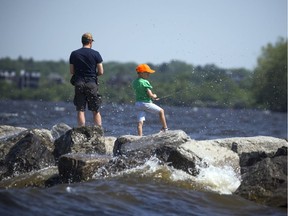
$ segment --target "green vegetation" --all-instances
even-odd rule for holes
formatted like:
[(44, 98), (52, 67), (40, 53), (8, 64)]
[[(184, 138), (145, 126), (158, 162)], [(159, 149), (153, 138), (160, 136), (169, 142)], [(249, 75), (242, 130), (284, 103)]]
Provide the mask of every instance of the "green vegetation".
[[(155, 89), (155, 93), (161, 98), (161, 104), (181, 106), (202, 106), (236, 108), (261, 108), (287, 112), (287, 40), (281, 39), (274, 45), (269, 44), (263, 48), (262, 53), (258, 60), (258, 64), (254, 72), (243, 68), (225, 69), (220, 68), (215, 65), (196, 66), (180, 61), (173, 61), (156, 65), (147, 63), (158, 72), (150, 76), (150, 81)], [(24, 99), (54, 101), (72, 101), (75, 88), (69, 83), (70, 75), (68, 62), (62, 61), (55, 62), (51, 61), (33, 61), (33, 59), (23, 59), (20, 57), (16, 60), (6, 58), (0, 59), (0, 71), (14, 71), (19, 76), (21, 70), (40, 72), (41, 76), (38, 88), (19, 88), (16, 81), (0, 80), (0, 99)], [(134, 94), (130, 84), (137, 76), (135, 69), (138, 64), (131, 62), (126, 63), (112, 62), (104, 62), (104, 75), (99, 78), (100, 91), (106, 103), (134, 103)], [(65, 81), (59, 84), (51, 79), (51, 74), (57, 74)]]
[(254, 90), (254, 96), (257, 104), (262, 104), (266, 108), (273, 110), (287, 112), (287, 40), (281, 39), (274, 45), (269, 44), (262, 49), (262, 54), (258, 60), (258, 65), (256, 69), (255, 69), (253, 82)]

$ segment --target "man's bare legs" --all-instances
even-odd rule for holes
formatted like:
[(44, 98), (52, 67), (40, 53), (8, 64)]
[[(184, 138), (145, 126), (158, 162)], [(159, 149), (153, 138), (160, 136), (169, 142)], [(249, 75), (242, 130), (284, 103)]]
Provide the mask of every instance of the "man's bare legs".
[(100, 112), (93, 111), (93, 117), (94, 125), (100, 126), (101, 128), (102, 124), (102, 120)]
[[(85, 126), (85, 112), (83, 111), (78, 111), (77, 113), (77, 117), (78, 125), (79, 127), (84, 126)], [(93, 119), (94, 125), (101, 126), (102, 126), (102, 120), (100, 112), (93, 111)]]
[(78, 111), (77, 114), (77, 118), (78, 126), (80, 127), (81, 126), (85, 126), (85, 112), (83, 111)]

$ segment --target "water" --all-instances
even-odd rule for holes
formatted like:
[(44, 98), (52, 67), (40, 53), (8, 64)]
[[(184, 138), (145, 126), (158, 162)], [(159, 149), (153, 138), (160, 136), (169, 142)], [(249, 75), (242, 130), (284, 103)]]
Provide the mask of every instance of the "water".
[[(57, 185), (50, 188), (41, 189), (37, 188), (13, 189), (0, 189), (0, 215), (280, 215), (286, 215), (286, 209), (274, 208), (260, 205), (231, 194), (239, 186), (241, 179), (228, 165), (222, 168), (210, 166), (206, 169), (201, 169), (199, 176), (195, 178), (183, 172), (164, 165), (160, 165), (156, 158), (151, 157), (144, 165), (118, 174), (108, 178), (96, 179), (83, 183)], [(287, 113), (276, 113), (265, 111), (200, 108), (192, 107), (164, 107), (169, 128), (184, 130), (191, 138), (199, 140), (230, 137), (244, 137), (262, 135), (287, 138)], [(63, 122), (72, 127), (76, 125), (76, 113), (72, 103), (56, 102), (0, 101), (0, 124), (32, 128), (44, 128), (51, 129), (53, 125)], [(105, 136), (119, 136), (125, 134), (136, 134), (135, 120), (136, 116), (132, 105), (104, 104), (102, 110), (103, 126), (105, 130)], [(158, 118), (152, 115), (148, 115), (143, 129), (146, 135), (158, 132), (161, 127)], [(92, 124), (90, 112), (87, 116), (87, 125)]]
[[(162, 106), (165, 110), (168, 127), (173, 130), (182, 129), (192, 138), (198, 140), (233, 137), (245, 137), (262, 135), (267, 136), (272, 136), (280, 138), (287, 138), (287, 113), (275, 113), (268, 111), (260, 111), (248, 109), (246, 110), (205, 108), (189, 107), (176, 107)], [(76, 116), (76, 112), (72, 102), (47, 102), (15, 101), (0, 101), (0, 125), (4, 124), (29, 128), (44, 128), (51, 129), (53, 125), (63, 122), (72, 127), (77, 127)], [(114, 104), (104, 104), (101, 110), (103, 125), (106, 136), (119, 136), (125, 134), (131, 134), (136, 135), (136, 115), (133, 104), (124, 105)], [(161, 128), (158, 117), (151, 115), (147, 115), (146, 122), (144, 123), (143, 132), (146, 135), (159, 132)], [(87, 112), (86, 121), (88, 125), (92, 125), (92, 116), (90, 112)]]

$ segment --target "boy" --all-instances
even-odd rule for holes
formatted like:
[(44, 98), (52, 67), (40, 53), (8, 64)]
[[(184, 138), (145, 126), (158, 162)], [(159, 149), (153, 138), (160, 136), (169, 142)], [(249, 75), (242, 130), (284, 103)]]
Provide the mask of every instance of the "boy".
[(138, 111), (139, 111), (138, 116), (138, 124), (137, 128), (139, 137), (143, 135), (142, 130), (143, 124), (145, 120), (146, 111), (151, 113), (158, 114), (159, 114), (160, 120), (162, 127), (162, 129), (160, 130), (164, 132), (168, 130), (165, 117), (164, 111), (163, 109), (152, 102), (152, 99), (157, 100), (157, 95), (152, 92), (152, 87), (150, 83), (147, 79), (150, 77), (148, 76), (156, 71), (152, 69), (146, 64), (141, 64), (136, 67), (137, 75), (138, 73), (138, 78), (133, 81), (132, 84), (136, 97), (136, 101), (135, 105)]

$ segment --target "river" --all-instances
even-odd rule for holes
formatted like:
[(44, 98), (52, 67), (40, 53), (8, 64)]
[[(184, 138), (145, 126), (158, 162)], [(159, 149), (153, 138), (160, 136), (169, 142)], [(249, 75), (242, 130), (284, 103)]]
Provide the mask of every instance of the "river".
[[(182, 172), (167, 167), (159, 166), (152, 157), (146, 165), (135, 170), (130, 170), (113, 177), (81, 183), (57, 185), (49, 188), (0, 189), (0, 215), (280, 215), (286, 215), (286, 209), (279, 209), (260, 205), (231, 194), (241, 180), (231, 172), (230, 168), (220, 170), (214, 169), (205, 170), (198, 178), (193, 178)], [(232, 137), (269, 136), (281, 138), (287, 138), (287, 113), (276, 113), (268, 111), (245, 109), (226, 109), (187, 107), (178, 107), (162, 106), (165, 110), (168, 126), (172, 130), (184, 130), (192, 139), (201, 140)], [(30, 128), (44, 128), (51, 129), (54, 124), (63, 123), (76, 128), (76, 113), (72, 102), (9, 101), (0, 101), (0, 124)], [(104, 104), (101, 110), (105, 136), (118, 136), (126, 134), (136, 134), (136, 115), (133, 105)], [(158, 117), (148, 114), (143, 128), (144, 135), (156, 133), (161, 129)], [(195, 190), (196, 185), (202, 181), (207, 186), (201, 190)], [(91, 124), (92, 114), (87, 112), (87, 125)]]

